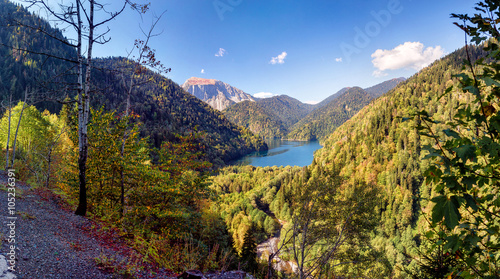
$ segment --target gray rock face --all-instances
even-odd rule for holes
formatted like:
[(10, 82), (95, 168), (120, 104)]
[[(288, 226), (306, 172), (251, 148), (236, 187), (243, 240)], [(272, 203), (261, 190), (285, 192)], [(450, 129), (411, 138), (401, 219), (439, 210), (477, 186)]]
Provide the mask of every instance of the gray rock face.
[(252, 101), (256, 100), (250, 95), (237, 88), (230, 86), (230, 85), (220, 81), (212, 79), (207, 79), (192, 77), (185, 82), (181, 87), (188, 92), (198, 98), (204, 101), (214, 108), (221, 111), (233, 104), (247, 100)]
[(10, 272), (8, 268), (8, 264), (6, 259), (4, 255), (0, 255), (0, 279), (13, 279), (17, 278), (14, 274)]

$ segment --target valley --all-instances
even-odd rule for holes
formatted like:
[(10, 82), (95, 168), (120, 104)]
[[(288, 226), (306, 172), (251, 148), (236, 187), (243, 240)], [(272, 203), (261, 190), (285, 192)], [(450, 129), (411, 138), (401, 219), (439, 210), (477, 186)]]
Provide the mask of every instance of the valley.
[[(183, 278), (186, 271), (226, 279), (223, 274), (244, 274), (250, 278), (498, 278), (500, 274), (500, 63), (499, 6), (491, 1), (481, 1), (473, 16), (451, 14), (459, 32), (466, 32), (471, 43), (445, 54), (440, 46), (424, 48), (421, 42), (406, 42), (391, 49), (372, 49), (388, 29), (399, 32), (391, 23), (399, 13), (370, 12), (381, 28), (376, 32), (356, 32), (355, 43), (372, 33), (352, 61), (326, 51), (326, 25), (318, 32), (300, 30), (299, 26), (332, 20), (330, 13), (312, 18), (301, 10), (297, 18), (280, 11), (294, 8), (289, 5), (274, 6), (281, 20), (293, 18), (286, 27), (304, 35), (290, 39), (274, 25), (256, 21), (255, 25), (243, 25), (250, 16), (240, 14), (243, 6), (272, 23), (276, 20), (255, 3), (214, 4), (219, 20), (214, 23), (206, 13), (206, 3), (194, 8), (191, 3), (169, 3), (177, 13), (167, 14), (169, 42), (156, 49), (149, 45), (160, 17), (149, 6), (167, 4), (157, 1), (145, 5), (124, 1), (124, 8), (113, 14), (98, 1), (63, 2), (51, 22), (33, 11), (33, 7), (51, 13), (51, 8), (36, 0), (27, 6), (8, 0), (0, 1), (0, 37), (0, 162), (4, 162), (6, 171), (1, 178), (7, 196), (14, 199), (22, 212), (10, 205), (4, 209), (4, 217), (15, 215), (22, 231), (32, 226), (51, 232), (64, 256), (57, 265), (70, 267), (77, 263), (75, 255), (93, 254), (83, 262), (91, 274), (79, 267), (77, 276), (84, 278)], [(123, 32), (113, 23), (131, 11), (153, 22), (149, 34), (143, 25), (127, 55), (96, 56), (91, 49), (107, 50), (106, 45), (113, 43), (98, 21), (111, 16), (105, 23)], [(268, 41), (274, 46), (287, 41), (290, 49), (266, 50), (253, 34), (262, 26), (270, 27)], [(69, 225), (53, 216), (73, 216), (77, 228), (60, 240), (53, 228)], [(159, 56), (170, 50), (175, 70), (162, 66)], [(349, 3), (320, 3), (325, 11), (343, 8)], [(35, 235), (20, 236), (21, 256)], [(85, 248), (70, 240), (73, 235), (84, 235)], [(27, 255), (18, 259), (23, 267), (35, 264)], [(8, 258), (7, 240), (5, 236), (0, 256)], [(35, 273), (50, 274), (55, 272), (41, 265)], [(23, 186), (11, 197), (12, 181)], [(85, 251), (86, 247), (101, 247), (102, 253)], [(37, 239), (46, 253), (50, 243)], [(181, 7), (191, 7), (190, 14), (180, 14)], [(371, 59), (370, 69), (358, 61)], [(321, 89), (322, 101), (312, 103)], [(127, 253), (111, 252), (114, 245)], [(421, 8), (422, 4), (413, 2), (405, 5)], [(62, 276), (73, 276), (67, 267)], [(55, 223), (42, 225), (39, 218)], [(438, 30), (439, 23), (425, 26)], [(352, 41), (348, 34), (338, 39)], [(33, 273), (24, 269), (18, 276)], [(395, 10), (394, 0), (387, 7)]]
[[(258, 135), (265, 138), (276, 138), (305, 141), (322, 140), (366, 105), (374, 99), (396, 87), (405, 78), (397, 78), (378, 84), (365, 90), (358, 87), (347, 87), (332, 95), (316, 105), (305, 104), (291, 97), (284, 95), (255, 100), (242, 100), (225, 108), (223, 112), (230, 121), (246, 128)], [(206, 96), (211, 94), (200, 89), (197, 94), (201, 96)], [(205, 101), (210, 103), (215, 101), (214, 97), (209, 101)], [(228, 97), (222, 97), (221, 102)], [(216, 89), (205, 89), (211, 91)]]

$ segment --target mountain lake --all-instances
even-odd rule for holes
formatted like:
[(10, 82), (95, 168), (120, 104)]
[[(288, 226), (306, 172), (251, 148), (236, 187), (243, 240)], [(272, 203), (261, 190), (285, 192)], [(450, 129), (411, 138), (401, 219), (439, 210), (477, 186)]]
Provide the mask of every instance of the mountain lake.
[(318, 141), (296, 141), (274, 139), (266, 141), (270, 150), (262, 152), (255, 152), (245, 156), (238, 160), (232, 162), (231, 165), (251, 165), (256, 167), (277, 166), (307, 166), (311, 164), (313, 160), (313, 156), (315, 151), (322, 147)]

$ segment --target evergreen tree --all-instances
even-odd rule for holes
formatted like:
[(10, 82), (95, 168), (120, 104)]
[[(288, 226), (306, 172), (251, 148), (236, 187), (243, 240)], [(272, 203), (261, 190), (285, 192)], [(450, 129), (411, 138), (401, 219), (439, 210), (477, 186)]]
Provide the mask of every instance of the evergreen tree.
[(257, 258), (257, 246), (254, 234), (255, 234), (255, 228), (252, 224), (246, 232), (244, 236), (244, 240), (240, 258), (246, 270), (250, 272), (256, 272), (258, 267)]

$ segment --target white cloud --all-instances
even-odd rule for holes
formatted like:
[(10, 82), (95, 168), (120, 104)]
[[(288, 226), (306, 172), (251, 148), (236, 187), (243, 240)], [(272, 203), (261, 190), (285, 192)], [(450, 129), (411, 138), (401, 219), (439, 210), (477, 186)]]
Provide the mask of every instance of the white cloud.
[(319, 103), (319, 101), (315, 101), (311, 100), (312, 101), (307, 101), (303, 102), (306, 104), (314, 105)]
[(278, 95), (273, 93), (267, 92), (258, 92), (260, 93), (255, 93), (253, 96), (257, 98), (269, 98), (275, 96), (276, 96)]
[(419, 70), (427, 66), (436, 60), (442, 57), (445, 53), (444, 49), (440, 46), (425, 48), (423, 44), (419, 42), (406, 42), (398, 46), (391, 50), (386, 50), (378, 49), (370, 56), (373, 58), (372, 63), (377, 70), (372, 74), (379, 77), (387, 75), (384, 71), (389, 70), (394, 70), (408, 68)]
[(284, 64), (284, 61), (287, 56), (287, 52), (282, 52), (281, 54), (276, 57), (272, 57), (272, 58), (269, 63), (274, 65), (275, 64)]
[(388, 74), (380, 70), (376, 70), (373, 72), (373, 76), (376, 77), (383, 77), (388, 75)]
[(201, 73), (204, 74), (205, 72), (204, 68), (203, 70), (202, 68)]
[(340, 58), (336, 58), (335, 61), (338, 62), (342, 62), (343, 60), (341, 57)]
[(226, 54), (226, 50), (222, 48), (219, 48), (219, 51), (214, 55), (217, 57), (222, 57)]

